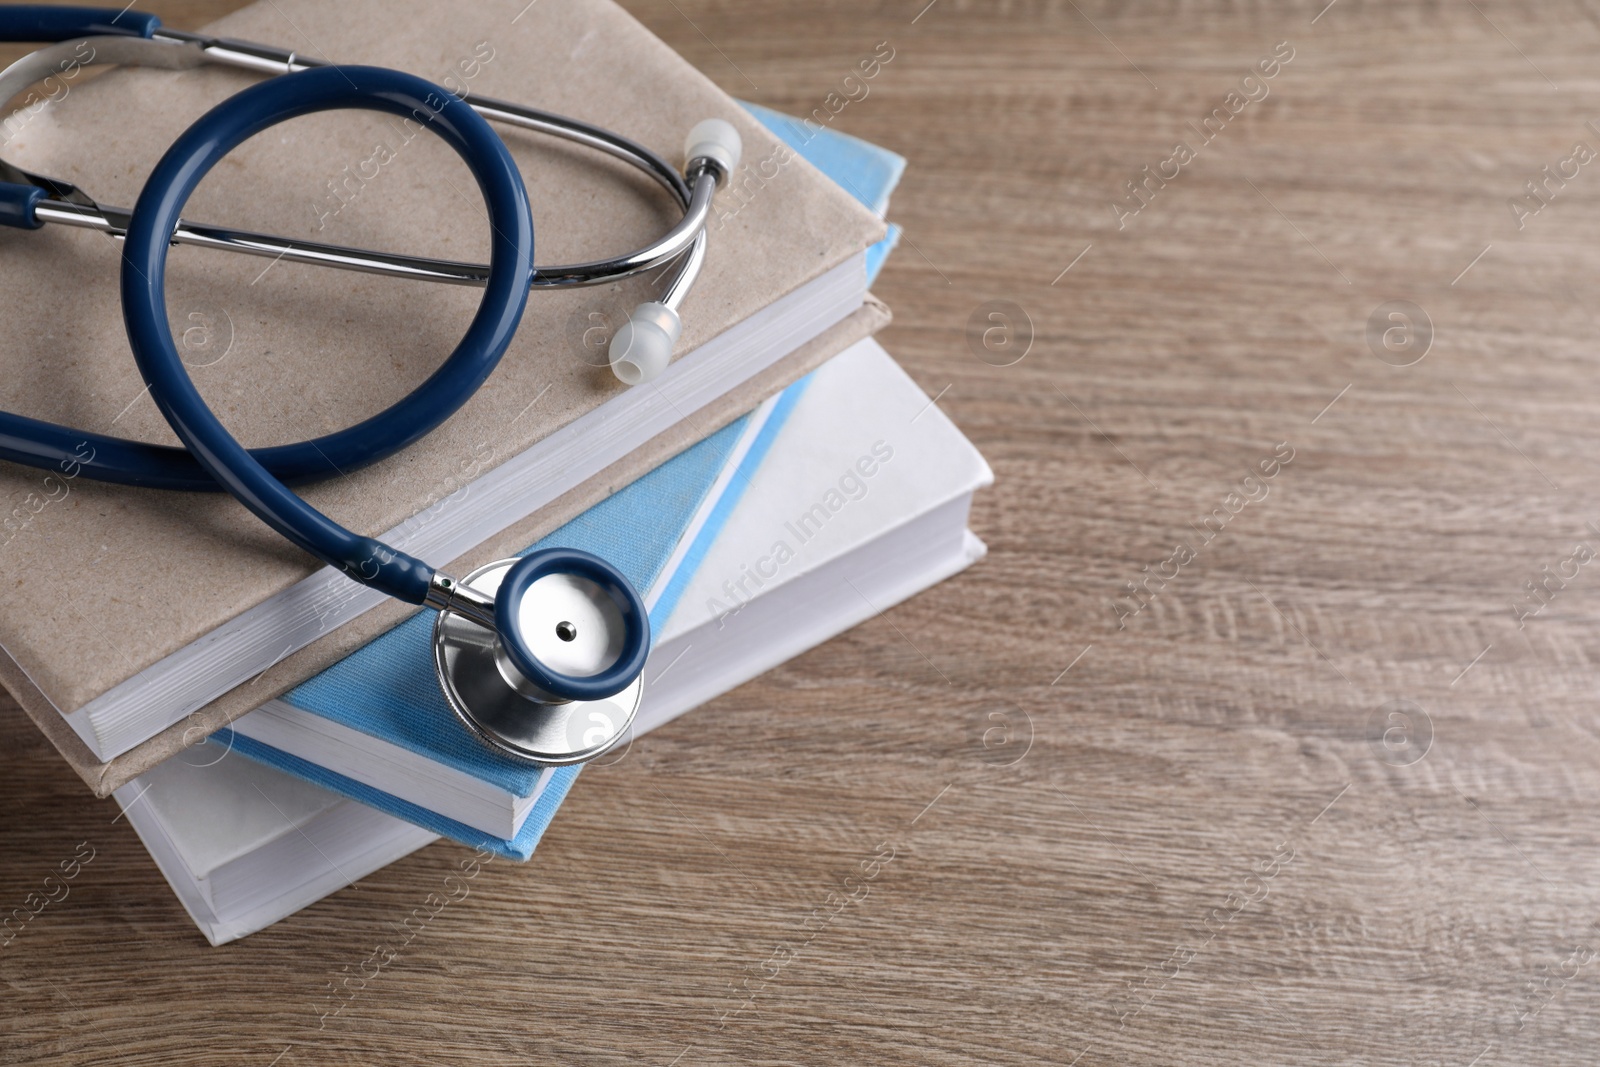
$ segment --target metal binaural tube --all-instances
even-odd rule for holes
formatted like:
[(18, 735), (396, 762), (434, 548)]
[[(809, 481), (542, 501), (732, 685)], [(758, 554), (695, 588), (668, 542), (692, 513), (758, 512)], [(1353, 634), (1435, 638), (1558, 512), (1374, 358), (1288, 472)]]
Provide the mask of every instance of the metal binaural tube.
[[(722, 170), (702, 160), (691, 160), (686, 181), (657, 153), (601, 127), (518, 104), (487, 98), (466, 101), (479, 113), (490, 120), (570, 141), (612, 156), (646, 173), (671, 195), (685, 214), (668, 232), (646, 246), (622, 255), (588, 262), (534, 267), (531, 288), (566, 288), (608, 283), (678, 261), (678, 269), (667, 283), (661, 302), (676, 310), (697, 278), (703, 257), (705, 224)], [(329, 244), (179, 220), (172, 242), (393, 277), (481, 287), (488, 273), (485, 265)], [(88, 61), (188, 67), (204, 61), (273, 75), (330, 65), (282, 48), (158, 27), (150, 38), (88, 38), (98, 48)], [(36, 206), (39, 221), (94, 230), (120, 240), (125, 235), (129, 209), (99, 204), (76, 191), (71, 200), (53, 196)], [(26, 79), (23, 68), (41, 66), (44, 55), (37, 53), (7, 72)], [(51, 180), (17, 171), (6, 180), (31, 179), (43, 186)]]

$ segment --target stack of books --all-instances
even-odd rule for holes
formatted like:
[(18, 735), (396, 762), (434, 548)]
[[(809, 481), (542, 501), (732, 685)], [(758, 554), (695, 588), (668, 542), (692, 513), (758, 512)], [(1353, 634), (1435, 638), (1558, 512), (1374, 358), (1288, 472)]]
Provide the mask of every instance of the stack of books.
[[(971, 495), (992, 479), (982, 457), (872, 337), (889, 316), (867, 289), (896, 238), (882, 219), (904, 160), (829, 128), (827, 108), (795, 119), (730, 99), (608, 0), (556, 5), (492, 3), (392, 20), (379, 4), (270, 0), (224, 19), (213, 32), (250, 40), (311, 40), (330, 58), (406, 68), (464, 93), (522, 100), (606, 126), (675, 158), (687, 127), (705, 116), (733, 121), (744, 140), (744, 164), (717, 196), (703, 275), (684, 307), (685, 331), (669, 368), (650, 385), (623, 388), (603, 366), (608, 331), (650, 292), (648, 278), (603, 290), (534, 294), (515, 344), (477, 399), (408, 452), (307, 492), (313, 504), (457, 574), (491, 560), (559, 544), (611, 559), (646, 595), (654, 637), (634, 738), (972, 564), (985, 550), (966, 527)], [(96, 793), (114, 796), (188, 913), (213, 945), (249, 934), (440, 838), (527, 861), (581, 770), (532, 766), (489, 749), (452, 715), (432, 675), (431, 612), (411, 613), (279, 544), (227, 496), (197, 498), (75, 482), (5, 530), (0, 680)], [(385, 405), (447, 351), (476, 294), (297, 267), (178, 249), (168, 279), (175, 333), (190, 325), (195, 382), (247, 444), (306, 437)], [(248, 144), (196, 194), (187, 216), (280, 233), (298, 208), (307, 237), (470, 260), (480, 253), (482, 220), (450, 153), (369, 116), (337, 113), (293, 121)], [(171, 437), (140, 388), (116, 312), (116, 247), (86, 231), (46, 230), (5, 246), (0, 269), (35, 306), (0, 327), (8, 351), (38, 353), (38, 370), (0, 383), (0, 404), (43, 418), (165, 442)], [(109, 202), (127, 203), (175, 128), (247, 82), (230, 71), (132, 71), (92, 80), (35, 117), (6, 149), (12, 163), (77, 180)], [(592, 259), (648, 240), (667, 215), (646, 191), (589, 154), (507, 132), (533, 199), (541, 262)], [(388, 167), (323, 173), (374, 137), (391, 139)], [(29, 494), (38, 472), (0, 468), (0, 493)], [(73, 329), (44, 343), (30, 323), (73, 322)], [(51, 390), (55, 372), (99, 387)]]

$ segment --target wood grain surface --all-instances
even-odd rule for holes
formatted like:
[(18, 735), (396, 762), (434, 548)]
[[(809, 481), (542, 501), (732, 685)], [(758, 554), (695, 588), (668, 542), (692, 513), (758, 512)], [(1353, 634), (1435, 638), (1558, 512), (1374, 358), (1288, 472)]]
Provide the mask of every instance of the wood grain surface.
[[(881, 340), (989, 457), (998, 479), (973, 512), (991, 555), (972, 570), (649, 736), (613, 766), (586, 771), (531, 865), (495, 864), (355, 995), (334, 994), (465, 853), (438, 844), (237, 945), (206, 948), (113, 804), (93, 801), (16, 708), (0, 711), (0, 906), (18, 903), (85, 840), (96, 860), (1, 953), (0, 1062), (33, 1064), (1024, 1063), (1589, 1064), (1600, 1031), (1600, 612), (1600, 365), (1592, 288), (1600, 276), (1600, 13), (1580, 0), (1058, 2), (629, 0), (629, 10), (735, 95), (799, 114), (855, 94), (830, 124), (900, 151), (911, 161), (890, 213), (906, 233), (877, 288), (898, 316)], [(884, 40), (895, 50), (864, 96), (844, 78)], [(229, 3), (150, 3), (176, 25), (199, 25)]]

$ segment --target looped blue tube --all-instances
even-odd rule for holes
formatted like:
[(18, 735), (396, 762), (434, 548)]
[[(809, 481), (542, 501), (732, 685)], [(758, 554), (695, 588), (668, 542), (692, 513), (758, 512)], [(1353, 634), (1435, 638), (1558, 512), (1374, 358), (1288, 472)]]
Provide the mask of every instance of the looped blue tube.
[(322, 67), (280, 76), (246, 89), (213, 108), (174, 142), (153, 170), (133, 210), (122, 251), (121, 300), (130, 345), (154, 401), (194, 459), (213, 478), (283, 537), (357, 580), (408, 603), (424, 603), (433, 569), (373, 538), (356, 535), (304, 502), (237, 442), (206, 405), (184, 368), (167, 322), (164, 276), (170, 240), (184, 204), (209, 170), (237, 145), (274, 124), (319, 111), (348, 108), (383, 111), (420, 121), (453, 148), (471, 168), (487, 205), (491, 231), (490, 271), (482, 300), (458, 347), (425, 384), (380, 415), (343, 433), (399, 434), (413, 441), (443, 419), (434, 392), (466, 398), (489, 376), (512, 339), (528, 297), (534, 250), (533, 224), (522, 178), (503, 142), (471, 107), (445, 90), (413, 75), (380, 67)]
[[(524, 676), (540, 688), (569, 701), (598, 701), (622, 691), (642, 672), (650, 647), (649, 619), (644, 603), (628, 579), (614, 566), (598, 556), (577, 549), (553, 548), (533, 552), (519, 559), (504, 576), (496, 596), (495, 612), (496, 630), (509, 659)], [(596, 674), (581, 677), (554, 671), (532, 654), (522, 637), (516, 613), (528, 588), (541, 577), (561, 572), (593, 581), (611, 598), (620, 611), (625, 631), (623, 646), (615, 662)]]

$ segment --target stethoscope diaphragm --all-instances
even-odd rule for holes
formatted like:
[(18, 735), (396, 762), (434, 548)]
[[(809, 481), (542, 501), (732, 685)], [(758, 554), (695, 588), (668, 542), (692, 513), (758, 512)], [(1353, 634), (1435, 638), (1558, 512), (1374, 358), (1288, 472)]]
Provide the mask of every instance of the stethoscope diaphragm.
[[(622, 690), (596, 699), (560, 700), (521, 672), (494, 631), (454, 611), (444, 610), (435, 619), (431, 646), (443, 696), (461, 721), (491, 745), (521, 759), (552, 765), (578, 764), (603, 754), (627, 734), (641, 701), (643, 681), (638, 675)], [(602, 580), (561, 568), (534, 578), (522, 592), (517, 609), (519, 630), (527, 648), (544, 664), (567, 678), (595, 678), (612, 671), (628, 653), (625, 643), (630, 624), (628, 602)], [(498, 599), (500, 588), (519, 560), (505, 558), (470, 572), (462, 583), (484, 596)]]

